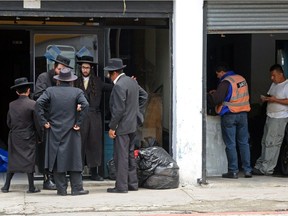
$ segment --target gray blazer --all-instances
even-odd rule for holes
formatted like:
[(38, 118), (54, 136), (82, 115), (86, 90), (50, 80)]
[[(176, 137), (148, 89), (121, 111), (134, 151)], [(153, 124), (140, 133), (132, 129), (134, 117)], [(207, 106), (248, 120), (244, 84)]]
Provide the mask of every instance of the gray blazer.
[(139, 87), (137, 82), (126, 75), (122, 75), (115, 84), (111, 93), (110, 100), (109, 104), (110, 104), (111, 119), (109, 125), (110, 129), (115, 130), (117, 135), (123, 135), (135, 132), (137, 128), (137, 115), (139, 112)]

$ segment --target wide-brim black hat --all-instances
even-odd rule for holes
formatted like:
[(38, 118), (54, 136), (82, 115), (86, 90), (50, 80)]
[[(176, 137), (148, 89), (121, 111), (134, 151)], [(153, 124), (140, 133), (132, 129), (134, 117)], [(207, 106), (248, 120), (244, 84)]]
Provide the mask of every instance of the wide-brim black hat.
[(63, 65), (66, 67), (73, 69), (74, 68), (69, 65), (70, 63), (70, 59), (65, 57), (61, 55), (58, 55), (53, 61)]
[(115, 71), (120, 70), (126, 67), (126, 65), (123, 65), (123, 63), (122, 59), (118, 58), (113, 58), (109, 60), (107, 65), (106, 66), (105, 68), (104, 66), (104, 71)]
[(66, 67), (67, 68), (62, 68), (59, 74), (60, 75), (56, 75), (52, 77), (55, 79), (61, 81), (70, 82), (76, 80), (78, 77), (72, 73), (72, 70), (70, 68)]
[(33, 85), (33, 82), (28, 82), (28, 79), (26, 77), (23, 77), (15, 79), (14, 84), (14, 85), (10, 87), (10, 89), (14, 89), (18, 87), (25, 86)]
[(98, 63), (94, 62), (94, 60), (92, 56), (83, 56), (79, 58), (77, 58), (77, 64), (81, 64), (80, 65), (83, 63), (87, 63), (92, 65), (96, 65)]

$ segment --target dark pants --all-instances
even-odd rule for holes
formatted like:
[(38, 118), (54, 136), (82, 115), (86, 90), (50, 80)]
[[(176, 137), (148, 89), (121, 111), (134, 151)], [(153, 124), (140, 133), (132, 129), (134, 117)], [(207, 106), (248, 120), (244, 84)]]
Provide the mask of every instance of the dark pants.
[(134, 139), (136, 134), (134, 133), (130, 133), (132, 134), (124, 135), (117, 135), (114, 142), (115, 142), (114, 147), (114, 158), (116, 170), (116, 180), (115, 187), (119, 190), (128, 190), (128, 186), (130, 188), (138, 188), (138, 181), (136, 169), (136, 163), (134, 155), (134, 142), (132, 142)]
[(249, 138), (248, 125), (247, 112), (242, 112), (240, 113), (236, 113), (226, 114), (221, 117), (221, 124), (222, 134), (223, 140), (226, 146), (226, 152), (228, 163), (228, 172), (239, 172), (238, 165), (238, 160), (237, 149), (236, 145), (238, 145), (240, 153), (242, 164), (243, 171), (251, 173), (252, 169), (250, 165), (250, 153)]
[(47, 135), (46, 131), (42, 131), (42, 140), (40, 144), (38, 145), (36, 145), (36, 163), (38, 167), (39, 172), (43, 174), (44, 176), (44, 181), (46, 181), (51, 175), (51, 178), (53, 178), (53, 174), (51, 171), (50, 173), (48, 169), (45, 169), (45, 153), (46, 143)]
[[(4, 185), (3, 188), (3, 189), (8, 190), (9, 190), (11, 181), (14, 175), (14, 173), (7, 172), (6, 176), (6, 180)], [(27, 173), (28, 180), (29, 186), (29, 191), (33, 191), (35, 190), (34, 181), (34, 174), (32, 173)]]
[[(73, 192), (83, 190), (83, 188), (82, 177), (81, 172), (76, 172), (70, 171), (69, 173), (69, 177), (71, 185), (71, 191)], [(62, 193), (67, 191), (68, 183), (66, 177), (66, 173), (64, 172), (53, 172), (54, 176), (55, 184), (56, 182), (57, 191), (61, 192)]]

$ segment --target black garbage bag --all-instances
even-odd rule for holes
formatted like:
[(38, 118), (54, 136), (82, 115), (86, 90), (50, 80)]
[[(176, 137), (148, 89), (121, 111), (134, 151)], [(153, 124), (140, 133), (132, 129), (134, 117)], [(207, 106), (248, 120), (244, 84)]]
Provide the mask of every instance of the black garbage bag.
[(143, 183), (143, 187), (145, 188), (154, 189), (170, 189), (177, 188), (179, 185), (179, 175), (173, 176), (175, 177), (166, 176), (156, 175), (152, 175)]
[(139, 183), (139, 186), (152, 189), (168, 189), (177, 188), (179, 185), (179, 168), (177, 164), (169, 154), (161, 147), (154, 146), (152, 147), (144, 148), (139, 150), (138, 158), (137, 163), (138, 170), (137, 171)]
[(0, 172), (5, 172), (7, 171), (8, 161), (8, 152), (3, 149), (0, 148)]

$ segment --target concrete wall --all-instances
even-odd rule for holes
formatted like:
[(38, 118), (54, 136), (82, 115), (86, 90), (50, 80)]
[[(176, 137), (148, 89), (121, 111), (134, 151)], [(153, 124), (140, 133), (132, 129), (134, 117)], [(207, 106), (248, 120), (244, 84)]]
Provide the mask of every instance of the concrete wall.
[(275, 63), (275, 51), (276, 40), (288, 40), (288, 34), (252, 34), (252, 44), (251, 53), (252, 51), (251, 60), (251, 100), (252, 103), (260, 103), (260, 94), (266, 94), (271, 84), (270, 75), (269, 69), (271, 65)]
[(250, 93), (251, 99), (251, 103), (260, 103), (260, 96), (261, 94), (265, 95), (267, 92), (271, 83), (270, 78), (269, 69), (271, 65), (275, 63), (275, 43), (274, 39), (267, 34), (256, 34), (252, 36), (252, 40), (251, 53), (252, 51), (251, 60), (251, 89)]
[(207, 116), (207, 131), (206, 138), (207, 136), (206, 143), (206, 175), (209, 176), (221, 176), (222, 174), (227, 172), (228, 164), (226, 155), (225, 150), (225, 145), (222, 138), (220, 117), (218, 116)]
[(173, 155), (177, 162), (180, 168), (180, 181), (181, 185), (192, 184), (196, 184), (198, 178), (202, 178), (202, 94), (203, 78), (202, 74), (203, 56), (203, 0), (195, 0), (191, 1), (174, 1), (174, 14), (173, 25), (173, 86), (173, 115), (172, 119), (173, 123), (173, 131), (172, 141)]

